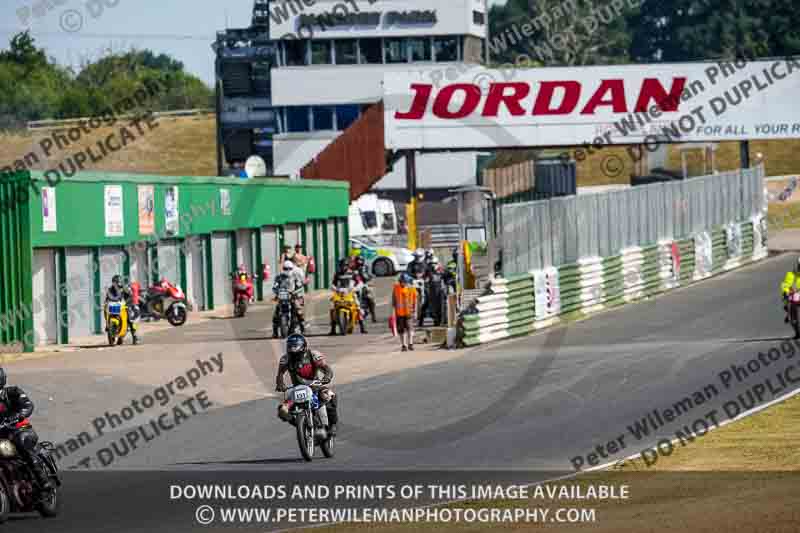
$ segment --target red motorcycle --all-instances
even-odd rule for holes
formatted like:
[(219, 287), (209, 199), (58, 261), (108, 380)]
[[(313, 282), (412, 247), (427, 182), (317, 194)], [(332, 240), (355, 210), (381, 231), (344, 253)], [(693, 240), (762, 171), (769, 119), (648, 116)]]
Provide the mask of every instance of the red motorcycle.
[(171, 325), (177, 327), (183, 325), (186, 321), (188, 316), (187, 301), (186, 296), (180, 287), (173, 284), (166, 279), (162, 279), (160, 283), (149, 287), (144, 297), (141, 307), (141, 316), (157, 320), (166, 318)]
[(253, 292), (254, 288), (251, 276), (243, 272), (239, 272), (231, 274), (232, 280), (232, 290), (234, 302), (234, 314), (237, 318), (245, 316), (249, 304), (253, 297)]

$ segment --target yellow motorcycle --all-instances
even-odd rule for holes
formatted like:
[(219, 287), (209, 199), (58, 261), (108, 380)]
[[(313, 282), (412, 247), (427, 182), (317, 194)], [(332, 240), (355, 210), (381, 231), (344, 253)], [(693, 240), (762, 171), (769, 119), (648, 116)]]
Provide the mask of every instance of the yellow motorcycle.
[(355, 291), (344, 287), (340, 287), (335, 289), (331, 298), (333, 305), (331, 312), (331, 321), (336, 324), (341, 335), (352, 334), (360, 318), (360, 310), (356, 298)]
[[(110, 346), (122, 345), (125, 337), (128, 331), (128, 308), (126, 302), (122, 301), (110, 301), (106, 303), (104, 311), (106, 321), (108, 342)], [(134, 334), (134, 345), (138, 340)]]

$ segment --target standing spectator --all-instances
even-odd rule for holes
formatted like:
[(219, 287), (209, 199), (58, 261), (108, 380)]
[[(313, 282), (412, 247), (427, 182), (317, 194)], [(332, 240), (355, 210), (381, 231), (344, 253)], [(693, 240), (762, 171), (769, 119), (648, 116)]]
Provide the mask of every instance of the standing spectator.
[[(414, 322), (413, 317), (416, 316), (417, 306), (417, 293), (412, 284), (412, 279), (410, 275), (406, 273), (402, 273), (399, 278), (399, 282), (394, 285), (392, 293), (392, 305), (396, 323), (397, 331), (400, 337), (402, 346), (401, 351), (414, 350), (413, 343), (413, 336), (414, 332), (413, 328)], [(409, 340), (406, 344), (406, 338)]]
[(287, 261), (292, 261), (293, 263), (293, 259), (294, 253), (293, 255), (292, 249), (290, 245), (286, 245), (283, 247), (283, 251), (280, 258), (280, 264), (283, 265)]
[(293, 258), (293, 262), (305, 273), (307, 272), (308, 261), (308, 257), (302, 253), (302, 247), (300, 244), (296, 244)]

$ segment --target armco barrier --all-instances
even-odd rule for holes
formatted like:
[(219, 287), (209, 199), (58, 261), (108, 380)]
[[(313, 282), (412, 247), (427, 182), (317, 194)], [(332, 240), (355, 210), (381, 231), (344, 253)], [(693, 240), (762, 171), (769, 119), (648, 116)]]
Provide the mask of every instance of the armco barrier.
[[(607, 258), (595, 257), (581, 259), (578, 263), (491, 280), (486, 290), (459, 318), (458, 337), (461, 346), (472, 346), (506, 338), (522, 336), (564, 320), (579, 318), (606, 308), (655, 296), (666, 291), (692, 283), (767, 257), (763, 215), (744, 222), (735, 223), (677, 241), (663, 240), (651, 246), (627, 248), (619, 255)], [(706, 256), (697, 260), (697, 254)]]

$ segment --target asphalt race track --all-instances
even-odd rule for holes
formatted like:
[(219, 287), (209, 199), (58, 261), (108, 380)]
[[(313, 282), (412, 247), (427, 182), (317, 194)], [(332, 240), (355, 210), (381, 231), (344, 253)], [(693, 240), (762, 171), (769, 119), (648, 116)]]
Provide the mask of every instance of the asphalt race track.
[[(66, 471), (64, 516), (45, 523), (38, 518), (14, 519), (14, 531), (138, 532), (216, 530), (193, 522), (195, 503), (169, 501), (169, 485), (181, 482), (279, 483), (294, 480), (359, 482), (416, 477), (434, 480), (469, 468), (486, 480), (486, 471), (494, 470), (498, 479), (513, 475), (519, 480), (534, 481), (573, 471), (571, 460), (580, 455), (586, 463), (599, 444), (608, 457), (594, 456), (600, 464), (637, 453), (699, 419), (724, 421), (729, 418), (722, 404), (742, 395), (770, 378), (772, 389), (762, 388), (760, 405), (800, 387), (800, 383), (785, 382), (781, 391), (777, 375), (800, 378), (800, 371), (782, 374), (793, 360), (790, 327), (783, 323), (778, 288), (784, 272), (794, 264), (795, 256), (783, 255), (647, 301), (610, 310), (583, 321), (541, 332), (534, 336), (461, 352), (455, 358), (338, 385), (342, 421), (335, 459), (300, 462), (293, 428), (275, 419), (275, 397), (264, 397), (221, 407), (197, 416), (100, 472)], [(235, 341), (266, 386), (273, 386), (274, 362), (266, 354), (265, 315), (252, 314), (233, 329), (229, 321), (221, 320), (151, 335), (147, 340), (147, 350), (195, 349), (211, 352)], [(311, 337), (317, 346), (327, 351), (335, 365), (353, 362), (353, 342), (363, 349), (387, 350), (386, 327), (380, 323), (368, 337)], [(627, 428), (656, 408), (661, 412), (705, 390), (707, 395), (684, 413), (637, 441)], [(33, 389), (32, 396), (52, 394), (67, 379), (78, 389), (82, 380), (77, 370), (46, 378), (23, 372), (18, 378)], [(769, 352), (772, 347), (785, 352), (774, 360), (763, 355), (759, 368), (738, 380), (733, 375), (726, 389), (719, 374)], [(611, 454), (606, 444), (623, 435), (624, 447)], [(257, 524), (239, 530), (264, 531), (270, 527)], [(45, 410), (39, 417), (55, 417), (55, 410)], [(395, 350), (384, 357), (403, 357)], [(93, 454), (95, 442), (84, 451)], [(718, 394), (707, 393), (714, 384)]]

